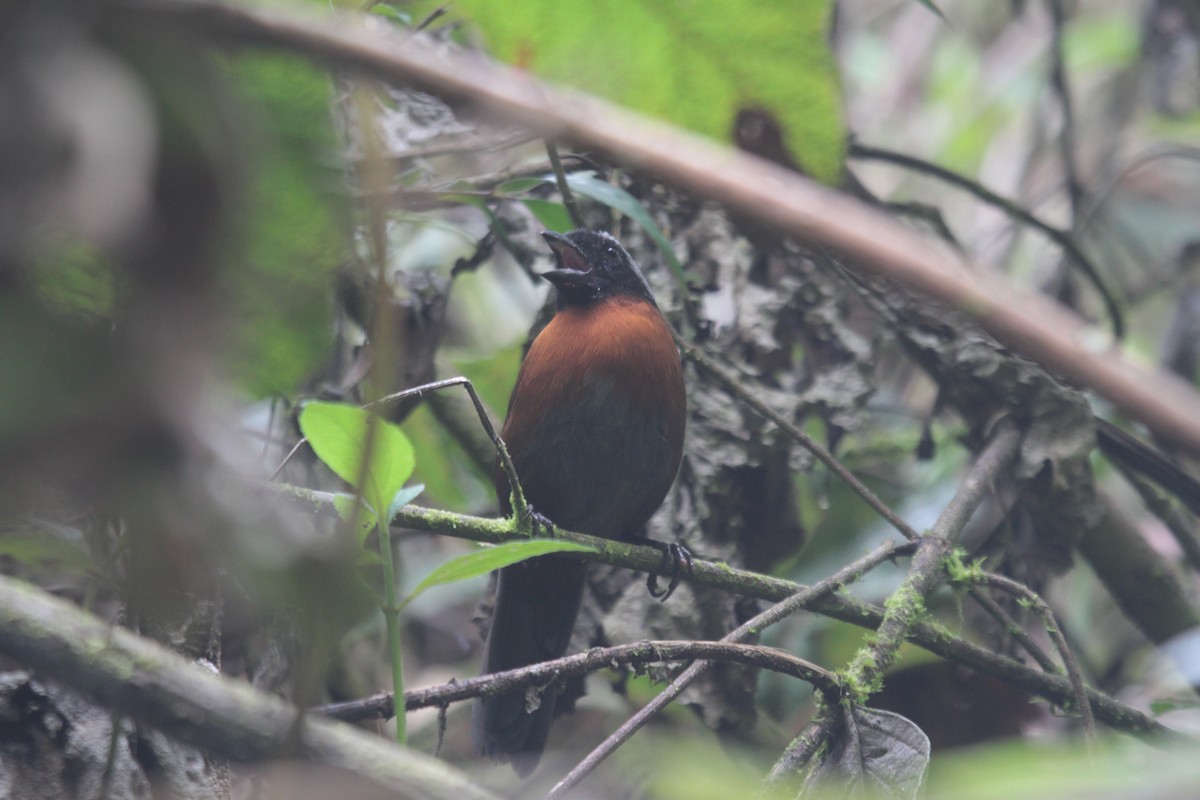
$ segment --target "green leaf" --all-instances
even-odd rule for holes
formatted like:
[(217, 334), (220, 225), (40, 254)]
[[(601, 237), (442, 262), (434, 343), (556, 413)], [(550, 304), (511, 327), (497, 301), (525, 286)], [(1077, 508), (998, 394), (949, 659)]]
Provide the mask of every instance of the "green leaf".
[(495, 194), (521, 194), (544, 183), (545, 179), (536, 177), (514, 179), (503, 183), (495, 189)]
[[(411, 444), (399, 427), (371, 415), (368, 411), (346, 404), (315, 402), (304, 406), (299, 418), (300, 427), (318, 457), (339, 477), (357, 487), (365, 500), (373, 510), (388, 509), (393, 499), (411, 476), (415, 466), (415, 455)], [(370, 463), (360, 486), (363, 453), (369, 429), (373, 436)]]
[(411, 27), (412, 23), (412, 19), (410, 15), (388, 3), (376, 3), (370, 9), (370, 13), (389, 20), (405, 27)]
[(686, 282), (682, 266), (670, 242), (658, 227), (653, 218), (639, 201), (623, 189), (600, 179), (594, 172), (581, 172), (567, 175), (567, 183), (573, 191), (617, 210), (636, 221), (658, 245), (674, 275), (681, 285)]
[(1150, 709), (1153, 714), (1157, 716), (1165, 714), (1170, 712), (1182, 710), (1192, 710), (1200, 707), (1200, 701), (1194, 698), (1165, 698), (1151, 701), (1150, 705)]
[(411, 486), (405, 487), (396, 492), (388, 508), (388, 512), (386, 518), (389, 524), (403, 506), (409, 503), (424, 491), (425, 487), (423, 484), (416, 484)]
[(575, 227), (568, 211), (562, 203), (536, 199), (525, 199), (521, 201), (534, 215), (546, 230), (561, 233), (566, 233)]
[(400, 605), (404, 607), (425, 591), (433, 587), (478, 577), (499, 569), (535, 557), (560, 552), (596, 552), (595, 548), (563, 540), (537, 539), (523, 541), (509, 542), (473, 552), (454, 558), (433, 570), (409, 595)]
[[(827, 40), (832, 0), (592, 0), (585, 4), (546, 0), (498, 3), (493, 0), (458, 0), (453, 7), (476, 23), (496, 56), (552, 81), (583, 89), (635, 110), (725, 142), (729, 141), (739, 109), (764, 109), (781, 123), (790, 151), (809, 174), (833, 184), (841, 175), (845, 136), (837, 68)], [(442, 0), (428, 0), (421, 8), (430, 9)]]

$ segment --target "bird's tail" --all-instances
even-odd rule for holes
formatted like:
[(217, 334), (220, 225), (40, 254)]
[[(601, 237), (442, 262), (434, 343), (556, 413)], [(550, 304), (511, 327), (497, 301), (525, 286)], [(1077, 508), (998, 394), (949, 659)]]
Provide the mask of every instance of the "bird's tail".
[[(542, 556), (504, 568), (499, 573), (493, 616), (485, 648), (482, 673), (490, 673), (517, 668), (561, 657), (567, 648), (579, 610), (586, 573), (585, 562), (553, 556)], [(520, 775), (525, 776), (536, 767), (545, 745), (552, 720), (557, 692), (555, 687), (551, 687), (529, 702), (526, 690), (479, 699), (474, 710), (473, 729), (476, 747), (483, 754), (511, 762)], [(536, 709), (526, 710), (536, 703)]]

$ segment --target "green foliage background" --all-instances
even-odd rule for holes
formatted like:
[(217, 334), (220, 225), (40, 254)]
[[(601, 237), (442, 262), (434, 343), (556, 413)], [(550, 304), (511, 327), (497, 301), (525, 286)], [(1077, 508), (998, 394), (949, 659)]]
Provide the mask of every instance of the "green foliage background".
[[(737, 109), (758, 107), (768, 110), (782, 123), (788, 143), (807, 172), (830, 183), (840, 178), (845, 138), (838, 73), (827, 42), (832, 3), (825, 0), (593, 0), (584, 4), (544, 0), (498, 3), (487, 0), (461, 0), (452, 9), (478, 27), (491, 54), (550, 80), (597, 94), (619, 104), (723, 141), (729, 141)], [(425, 14), (441, 4), (429, 3), (418, 6)]]

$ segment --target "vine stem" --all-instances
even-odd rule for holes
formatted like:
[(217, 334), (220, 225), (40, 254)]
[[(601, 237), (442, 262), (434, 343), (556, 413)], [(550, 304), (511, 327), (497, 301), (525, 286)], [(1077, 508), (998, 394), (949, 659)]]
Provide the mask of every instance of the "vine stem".
[[(399, 622), (399, 607), (396, 595), (395, 569), (390, 528), (386, 523), (378, 526), (380, 551), (383, 561), (384, 591), (385, 595), (382, 610), (387, 630), (387, 637), (392, 675), (393, 691), (395, 695), (404, 696), (404, 681)], [(407, 743), (406, 724), (406, 715), (400, 709), (395, 715), (395, 737), (397, 742), (402, 745)]]

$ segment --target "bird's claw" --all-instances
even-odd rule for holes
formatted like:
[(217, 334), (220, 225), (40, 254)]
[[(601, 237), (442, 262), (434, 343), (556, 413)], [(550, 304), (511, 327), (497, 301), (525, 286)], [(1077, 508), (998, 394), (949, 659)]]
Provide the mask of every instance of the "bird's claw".
[(525, 519), (531, 523), (531, 536), (535, 538), (541, 536), (544, 530), (547, 537), (553, 537), (555, 527), (553, 523), (549, 518), (537, 511), (530, 505), (527, 504)]
[(665, 591), (658, 590), (658, 573), (651, 573), (647, 580), (647, 589), (651, 596), (657, 599), (661, 602), (665, 602), (674, 592), (678, 586), (682, 576), (685, 570), (690, 577), (694, 574), (694, 556), (687, 547), (679, 543), (670, 543), (654, 542), (661, 548), (663, 559), (660, 571), (665, 572), (670, 568), (671, 574), (668, 586)]

